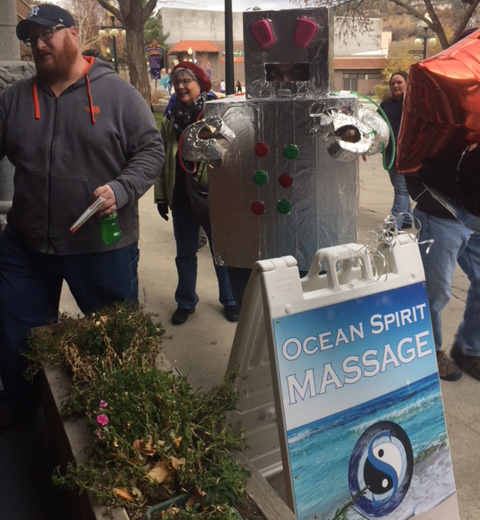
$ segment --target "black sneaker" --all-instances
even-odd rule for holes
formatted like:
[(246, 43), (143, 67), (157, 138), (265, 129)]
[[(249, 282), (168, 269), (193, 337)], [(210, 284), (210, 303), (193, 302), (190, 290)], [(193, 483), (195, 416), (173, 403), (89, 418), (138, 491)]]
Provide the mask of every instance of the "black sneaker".
[(455, 381), (461, 378), (462, 374), (462, 371), (458, 369), (446, 355), (443, 350), (436, 350), (438, 369), (440, 379), (448, 381)]
[(224, 306), (224, 312), (226, 319), (230, 322), (238, 322), (239, 317), (237, 305), (228, 305)]
[(451, 351), (451, 357), (460, 368), (474, 377), (480, 380), (480, 356), (472, 356), (464, 354), (461, 350), (459, 346), (455, 343)]
[(188, 320), (189, 316), (195, 312), (195, 308), (189, 309), (181, 308), (177, 308), (175, 312), (173, 314), (171, 318), (171, 323), (174, 325), (179, 325), (183, 324)]

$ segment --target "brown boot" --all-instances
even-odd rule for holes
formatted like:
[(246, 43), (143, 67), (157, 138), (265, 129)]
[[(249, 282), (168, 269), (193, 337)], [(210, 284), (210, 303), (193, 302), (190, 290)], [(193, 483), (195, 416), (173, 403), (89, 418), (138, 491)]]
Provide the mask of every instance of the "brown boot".
[(459, 346), (455, 343), (450, 354), (455, 362), (461, 369), (470, 374), (475, 378), (480, 380), (480, 356), (472, 356), (464, 354), (461, 350)]
[(462, 371), (455, 366), (449, 358), (448, 358), (443, 350), (436, 350), (437, 359), (439, 375), (440, 379), (448, 381), (454, 381), (460, 379), (462, 375)]

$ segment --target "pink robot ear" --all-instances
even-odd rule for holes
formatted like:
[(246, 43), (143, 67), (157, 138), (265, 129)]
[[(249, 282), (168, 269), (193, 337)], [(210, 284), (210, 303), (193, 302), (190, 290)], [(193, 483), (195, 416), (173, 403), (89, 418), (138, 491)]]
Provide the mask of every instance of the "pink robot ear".
[(250, 31), (253, 37), (260, 47), (264, 50), (268, 49), (275, 43), (275, 39), (272, 26), (270, 20), (266, 19), (262, 19), (253, 23), (250, 27)]
[(302, 48), (306, 48), (310, 43), (314, 37), (318, 30), (318, 24), (312, 20), (305, 18), (298, 18), (294, 38), (294, 42), (295, 46)]

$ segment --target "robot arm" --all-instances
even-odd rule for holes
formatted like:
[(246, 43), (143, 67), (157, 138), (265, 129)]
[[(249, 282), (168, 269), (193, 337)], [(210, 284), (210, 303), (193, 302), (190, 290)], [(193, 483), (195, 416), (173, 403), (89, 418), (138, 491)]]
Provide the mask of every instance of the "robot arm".
[(234, 132), (218, 117), (208, 117), (198, 121), (186, 128), (182, 135), (179, 152), (184, 159), (194, 161), (204, 160), (209, 161), (214, 166), (219, 166), (227, 150), (228, 143), (232, 142), (235, 137)]
[[(370, 109), (346, 110), (342, 107), (329, 107), (320, 112), (316, 111), (311, 113), (312, 123), (311, 131), (328, 143), (328, 151), (332, 158), (347, 162), (356, 160), (359, 156), (380, 153), (382, 144), (387, 146), (389, 138), (389, 127), (379, 114)], [(212, 166), (219, 166), (227, 152), (228, 146), (235, 138), (234, 133), (220, 117), (207, 117), (191, 125), (183, 132), (179, 151), (184, 159), (192, 161), (206, 160), (210, 162)]]
[(320, 114), (311, 114), (311, 117), (316, 118), (315, 132), (324, 140), (330, 143), (327, 149), (332, 158), (342, 161), (352, 161), (363, 155), (371, 155), (381, 151), (382, 144), (386, 146), (389, 140), (389, 127), (379, 114), (369, 109), (361, 108), (355, 113), (342, 111), (340, 107), (330, 107)]

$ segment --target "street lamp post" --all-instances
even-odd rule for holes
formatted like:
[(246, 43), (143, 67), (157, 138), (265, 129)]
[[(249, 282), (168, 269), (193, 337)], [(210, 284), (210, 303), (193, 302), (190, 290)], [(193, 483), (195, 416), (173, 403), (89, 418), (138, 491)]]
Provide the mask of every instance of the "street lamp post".
[(109, 17), (111, 22), (110, 26), (102, 26), (98, 33), (100, 37), (104, 37), (108, 35), (112, 37), (113, 56), (114, 64), (114, 68), (117, 73), (118, 71), (117, 49), (116, 46), (116, 38), (119, 34), (119, 29), (122, 29), (122, 35), (124, 36), (126, 32), (122, 26), (115, 26), (115, 15), (109, 11), (106, 11)]
[[(419, 46), (423, 44), (423, 59), (426, 59), (427, 55), (427, 42), (432, 46), (436, 44), (436, 38), (428, 34), (429, 25), (424, 21), (422, 20), (417, 23), (417, 29), (423, 29), (423, 33), (418, 35), (417, 36), (414, 41), (415, 45)], [(430, 18), (427, 13), (426, 18), (430, 20)]]
[(187, 53), (189, 56), (189, 61), (193, 61), (191, 62), (196, 63), (196, 54), (194, 50), (190, 47), (189, 47), (187, 51)]
[(233, 44), (233, 23), (232, 0), (224, 0), (225, 18), (225, 71), (226, 93), (228, 95), (235, 93), (234, 80), (234, 67)]

